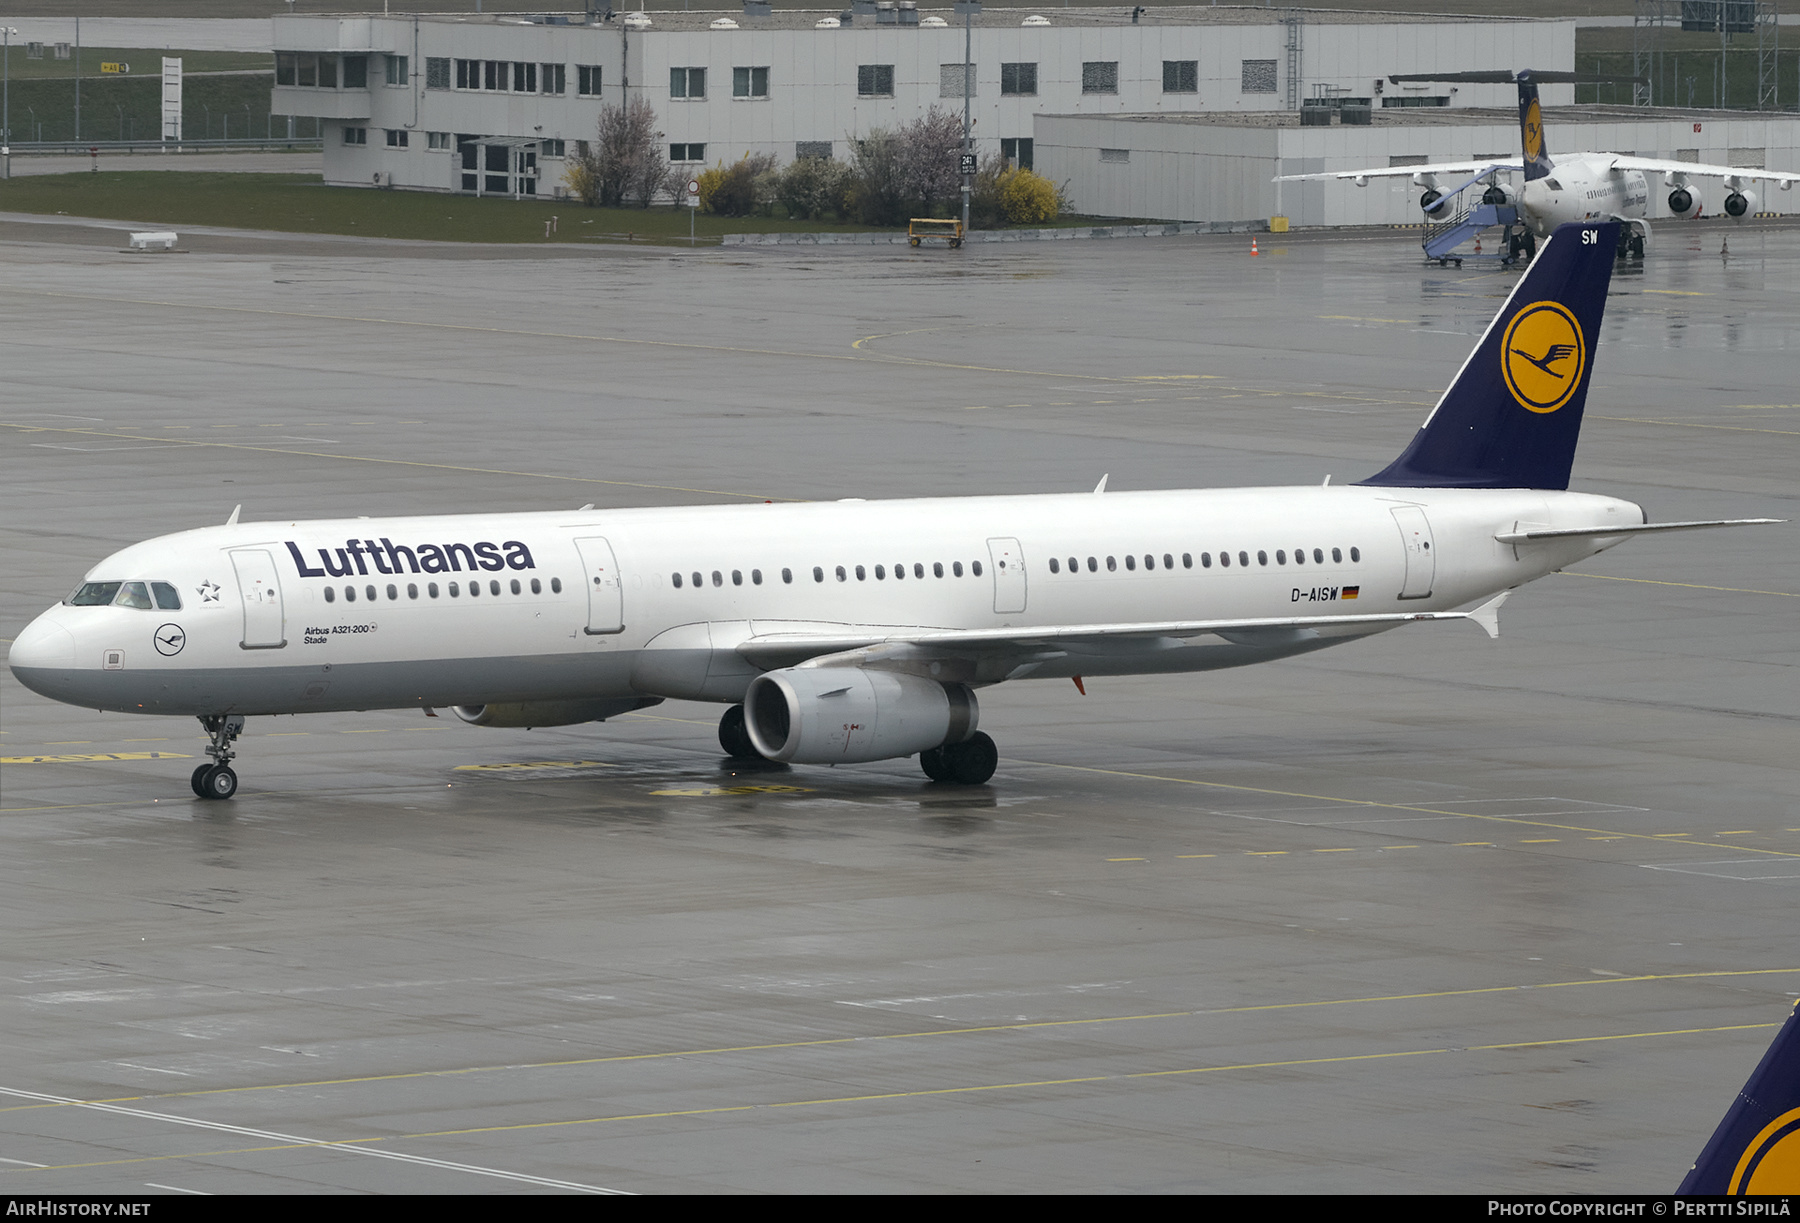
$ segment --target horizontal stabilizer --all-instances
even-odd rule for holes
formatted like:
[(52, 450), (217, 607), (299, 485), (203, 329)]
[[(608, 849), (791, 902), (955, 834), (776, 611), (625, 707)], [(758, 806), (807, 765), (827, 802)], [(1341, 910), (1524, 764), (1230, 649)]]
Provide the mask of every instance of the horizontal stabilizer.
[(1498, 613), (1500, 608), (1512, 592), (1508, 590), (1500, 593), (1467, 613), (1467, 618), (1477, 624), (1492, 639), (1497, 639), (1500, 635), (1499, 630)]
[(1693, 530), (1738, 526), (1778, 524), (1788, 520), (1766, 518), (1711, 520), (1561, 529), (1547, 528), (1497, 533), (1494, 537), (1498, 542), (1512, 545), (1561, 539), (1592, 538)]

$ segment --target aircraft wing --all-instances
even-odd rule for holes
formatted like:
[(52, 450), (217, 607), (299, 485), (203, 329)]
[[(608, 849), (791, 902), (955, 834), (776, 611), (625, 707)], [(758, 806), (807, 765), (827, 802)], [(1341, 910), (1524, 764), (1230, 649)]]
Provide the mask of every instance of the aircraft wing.
[(1522, 171), (1522, 161), (1497, 162), (1468, 160), (1462, 162), (1382, 167), (1334, 172), (1279, 176), (1271, 181), (1282, 182), (1330, 180), (1351, 181), (1379, 178), (1411, 177), (1415, 175), (1461, 174), (1471, 176), (1480, 175), (1499, 170)]
[(1800, 181), (1800, 173), (1776, 172), (1759, 169), (1743, 168), (1620, 155), (1610, 157), (1612, 169), (1657, 172), (1669, 176), (1683, 176), (1727, 180), (1776, 182), (1785, 190)]
[(1492, 637), (1498, 637), (1497, 610), (1510, 592), (1506, 592), (1467, 612), (1418, 612), (996, 628), (971, 630), (885, 626), (843, 626), (835, 631), (767, 632), (745, 639), (735, 650), (750, 663), (768, 669), (805, 664), (816, 666), (893, 666), (949, 659), (1017, 660), (1021, 668), (1068, 655), (1116, 656), (1172, 648), (1194, 637), (1216, 635), (1236, 644), (1282, 646), (1318, 637), (1321, 630), (1344, 628), (1380, 629), (1414, 622), (1472, 620)]

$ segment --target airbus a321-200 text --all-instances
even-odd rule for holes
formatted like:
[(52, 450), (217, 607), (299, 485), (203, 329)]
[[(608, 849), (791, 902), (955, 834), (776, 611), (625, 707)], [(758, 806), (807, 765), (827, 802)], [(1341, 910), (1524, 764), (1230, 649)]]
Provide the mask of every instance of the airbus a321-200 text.
[(1640, 534), (1733, 523), (1650, 523), (1636, 503), (1567, 490), (1618, 236), (1615, 223), (1557, 230), (1400, 457), (1353, 486), (1094, 493), (290, 522), (237, 522), (162, 537), (116, 552), (15, 638), (9, 664), (25, 687), (56, 700), (99, 710), (198, 716), (211, 740), (191, 785), (205, 799), (235, 794), (234, 744), (247, 716), (444, 707), (477, 726), (545, 727), (597, 721), (671, 698), (724, 703), (718, 739), (728, 755), (811, 766), (916, 756), (932, 781), (980, 785), (996, 771), (996, 745), (979, 727), (978, 689), (1005, 681), (1203, 671), (1287, 658), (1422, 621), (1471, 620), (1496, 635), (1498, 606), (1512, 589)]
[[(1431, 81), (1517, 85), (1522, 158), (1518, 161), (1467, 161), (1280, 176), (1282, 182), (1334, 179), (1365, 187), (1371, 179), (1406, 177), (1422, 190), (1419, 203), (1428, 221), (1447, 219), (1460, 192), (1480, 187), (1482, 204), (1514, 207), (1527, 232), (1512, 235), (1512, 253), (1534, 253), (1537, 240), (1564, 224), (1593, 220), (1621, 222), (1617, 253), (1642, 258), (1650, 231), (1646, 218), (1650, 197), (1649, 173), (1661, 176), (1671, 214), (1682, 220), (1700, 217), (1710, 195), (1724, 214), (1738, 220), (1754, 212), (1759, 201), (1751, 183), (1768, 182), (1787, 192), (1800, 180), (1800, 174), (1650, 158), (1606, 152), (1578, 152), (1551, 157), (1544, 131), (1538, 91), (1539, 84), (1609, 82), (1619, 79), (1590, 73), (1525, 70), (1516, 73), (1485, 71), (1390, 76), (1392, 82)], [(1522, 173), (1522, 183), (1502, 182), (1501, 174)]]

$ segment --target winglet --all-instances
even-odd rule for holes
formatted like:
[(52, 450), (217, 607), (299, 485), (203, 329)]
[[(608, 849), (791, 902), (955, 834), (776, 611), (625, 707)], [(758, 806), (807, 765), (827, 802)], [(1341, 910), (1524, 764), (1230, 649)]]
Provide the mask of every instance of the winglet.
[(1104, 493), (1110, 473), (1103, 475), (1093, 491), (1096, 494)]
[(1499, 635), (1498, 610), (1512, 593), (1510, 589), (1504, 591), (1467, 613), (1467, 618), (1477, 624), (1492, 639), (1497, 639)]
[(1681, 1195), (1731, 1195), (1791, 1194), (1800, 1188), (1800, 1011), (1791, 1011), (1770, 1046), (1676, 1192)]
[(234, 526), (238, 524), (240, 512), (242, 508), (241, 503), (235, 507), (224, 525), (230, 526)]

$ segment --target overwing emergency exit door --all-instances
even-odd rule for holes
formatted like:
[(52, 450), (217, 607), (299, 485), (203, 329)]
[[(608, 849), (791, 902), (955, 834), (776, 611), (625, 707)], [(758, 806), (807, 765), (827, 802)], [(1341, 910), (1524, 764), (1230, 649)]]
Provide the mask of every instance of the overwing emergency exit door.
[(994, 538), (988, 540), (994, 587), (994, 611), (999, 614), (1020, 613), (1026, 609), (1027, 587), (1022, 550), (1018, 540), (1013, 538)]

